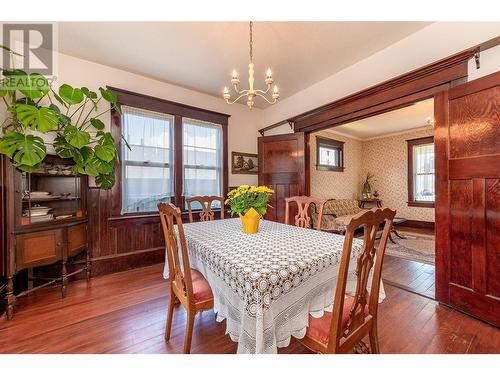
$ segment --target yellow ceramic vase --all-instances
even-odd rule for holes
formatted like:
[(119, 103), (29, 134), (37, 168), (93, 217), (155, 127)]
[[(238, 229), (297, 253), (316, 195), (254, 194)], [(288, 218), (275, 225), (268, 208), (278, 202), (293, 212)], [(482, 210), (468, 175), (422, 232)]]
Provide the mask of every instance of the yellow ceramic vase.
[(245, 215), (240, 215), (241, 220), (244, 233), (250, 234), (254, 234), (258, 232), (260, 217), (259, 213), (253, 208), (250, 208)]

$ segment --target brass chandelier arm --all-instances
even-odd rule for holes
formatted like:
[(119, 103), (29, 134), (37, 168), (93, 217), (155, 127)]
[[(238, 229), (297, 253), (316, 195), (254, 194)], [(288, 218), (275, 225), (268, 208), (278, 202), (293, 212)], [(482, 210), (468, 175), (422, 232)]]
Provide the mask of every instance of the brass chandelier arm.
[[(258, 92), (256, 92), (256, 95), (262, 98), (268, 102), (270, 104), (275, 104), (277, 102), (277, 98), (275, 98), (271, 100), (270, 100), (264, 95)], [(260, 91), (262, 90), (257, 90)]]
[(244, 92), (240, 94), (237, 98), (231, 101), (232, 100), (226, 99), (226, 103), (229, 104), (233, 104), (243, 97), (247, 95), (246, 91), (248, 90), (243, 90)]
[(255, 92), (258, 93), (264, 94), (264, 95), (268, 93), (271, 88), (271, 85), (268, 85), (267, 89), (265, 91), (260, 89), (256, 89)]
[(239, 95), (249, 92), (248, 91), (247, 89), (240, 90), (242, 91), (238, 90), (238, 89), (237, 85), (233, 85), (234, 91)]

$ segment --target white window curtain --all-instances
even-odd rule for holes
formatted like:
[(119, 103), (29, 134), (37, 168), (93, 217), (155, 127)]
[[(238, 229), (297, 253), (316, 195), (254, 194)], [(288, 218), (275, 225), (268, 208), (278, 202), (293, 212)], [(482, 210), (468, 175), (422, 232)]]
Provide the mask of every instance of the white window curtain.
[(434, 157), (434, 143), (413, 146), (413, 177), (414, 201), (435, 202), (435, 180)]
[[(195, 196), (212, 195), (222, 195), (222, 153), (225, 152), (222, 148), (222, 125), (186, 118), (183, 118), (183, 193), (186, 198)], [(193, 205), (195, 209), (200, 207)]]
[(122, 106), (122, 134), (130, 146), (130, 151), (123, 141), (122, 154), (122, 213), (157, 211), (157, 202), (169, 202), (173, 193), (173, 130), (174, 116), (132, 107)]

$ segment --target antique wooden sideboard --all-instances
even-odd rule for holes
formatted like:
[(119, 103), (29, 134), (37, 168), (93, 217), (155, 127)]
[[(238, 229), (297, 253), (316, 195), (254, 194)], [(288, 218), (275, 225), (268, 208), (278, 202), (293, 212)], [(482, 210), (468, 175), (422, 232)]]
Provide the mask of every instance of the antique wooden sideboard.
[[(43, 287), (57, 283), (61, 285), (61, 293), (64, 298), (69, 277), (86, 271), (86, 278), (90, 279), (91, 268), (88, 241), (87, 199), (88, 183), (88, 176), (74, 174), (70, 161), (49, 155), (39, 169), (33, 173), (22, 172), (13, 166), (8, 158), (1, 156), (0, 185), (1, 189), (0, 210), (2, 215), (1, 230), (1, 261), (0, 265), (7, 318), (12, 320), (16, 299)], [(52, 265), (49, 273), (40, 271), (40, 267)], [(26, 280), (17, 280), (22, 270), (28, 270), (21, 276)]]

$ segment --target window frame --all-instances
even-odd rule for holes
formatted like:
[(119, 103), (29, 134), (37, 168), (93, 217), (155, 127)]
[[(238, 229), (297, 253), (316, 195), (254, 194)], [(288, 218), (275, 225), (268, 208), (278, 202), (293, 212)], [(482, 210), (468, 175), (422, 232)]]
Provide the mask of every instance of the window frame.
[[(182, 121), (183, 117), (218, 124), (222, 127), (222, 192), (225, 197), (228, 191), (228, 120), (230, 115), (195, 107), (113, 87), (107, 86), (109, 90), (113, 91), (117, 96), (119, 104), (151, 111), (168, 114), (174, 117), (173, 127), (174, 163), (174, 190), (173, 203), (184, 212), (185, 200), (183, 194), (183, 134)], [(158, 214), (153, 211), (122, 213), (122, 167), (121, 163), (115, 167), (116, 183), (110, 192), (111, 196), (109, 209), (112, 217), (154, 216)], [(116, 141), (116, 146), (122, 158), (122, 123), (121, 114), (112, 108), (111, 113), (112, 122), (111, 131)]]
[(434, 136), (429, 136), (408, 140), (407, 141), (407, 150), (408, 172), (408, 201), (407, 203), (409, 207), (435, 208), (435, 201), (433, 202), (416, 201), (413, 194), (414, 189), (413, 172), (413, 151), (415, 146), (417, 146), (430, 143), (434, 144)]
[[(316, 136), (316, 169), (322, 171), (329, 171), (344, 172), (344, 142), (329, 138), (320, 136)], [(320, 164), (320, 146), (325, 146), (334, 149), (340, 150), (340, 161), (339, 166), (335, 166)]]

